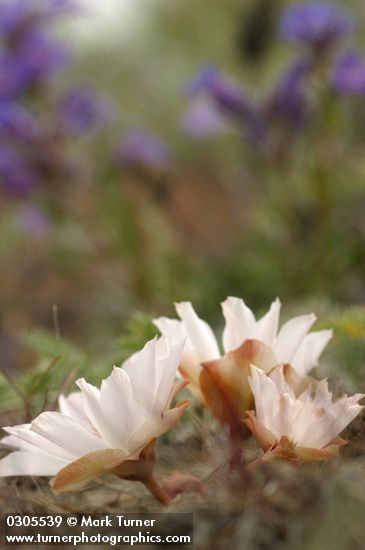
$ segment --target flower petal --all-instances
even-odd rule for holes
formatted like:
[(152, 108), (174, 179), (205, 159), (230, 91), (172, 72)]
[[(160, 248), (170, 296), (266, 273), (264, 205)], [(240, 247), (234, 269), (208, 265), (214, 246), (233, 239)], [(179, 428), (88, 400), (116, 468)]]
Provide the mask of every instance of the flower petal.
[(47, 457), (36, 452), (15, 451), (0, 460), (0, 477), (17, 476), (50, 476), (54, 475), (62, 468), (67, 465), (67, 461), (56, 457)]
[(2, 428), (10, 435), (2, 439), (1, 443), (17, 449), (26, 451), (37, 452), (47, 457), (52, 456), (64, 459), (68, 461), (75, 459), (75, 454), (57, 444), (50, 441), (39, 434), (34, 432), (31, 428), (31, 424), (25, 424), (12, 427)]
[(255, 415), (254, 411), (247, 411), (247, 417), (244, 421), (245, 425), (249, 428), (253, 435), (256, 440), (261, 447), (265, 451), (271, 447), (275, 443), (276, 439), (274, 435), (262, 424), (258, 421)]
[(160, 332), (163, 336), (167, 336), (172, 343), (177, 343), (186, 338), (187, 334), (184, 324), (181, 320), (166, 318), (168, 317), (160, 317), (153, 320), (153, 324), (158, 328)]
[(133, 432), (139, 424), (144, 424), (148, 419), (150, 412), (149, 410), (150, 406), (148, 395), (148, 389), (140, 387), (139, 393), (133, 387), (130, 379), (124, 369), (115, 367), (112, 373), (107, 379), (102, 382), (100, 394), (100, 405), (103, 416), (108, 423), (109, 430), (113, 433), (113, 440), (115, 443), (115, 447), (123, 450), (126, 455), (129, 451), (127, 444), (129, 434)]
[(76, 384), (80, 389), (83, 395), (84, 409), (92, 425), (95, 429), (109, 445), (112, 448), (118, 448), (118, 443), (111, 429), (108, 421), (103, 414), (100, 404), (100, 390), (91, 384), (87, 383), (84, 378), (76, 380)]
[(291, 364), (300, 375), (304, 376), (314, 367), (318, 364), (318, 360), (323, 350), (331, 339), (333, 334), (332, 330), (324, 330), (307, 334), (303, 339), (299, 347), (291, 360)]
[(73, 491), (79, 489), (92, 480), (98, 477), (109, 473), (110, 469), (117, 466), (127, 458), (125, 454), (119, 449), (108, 449), (89, 453), (61, 469), (51, 483), (52, 491), (56, 494)]
[(253, 337), (253, 333), (256, 321), (253, 313), (246, 305), (243, 300), (235, 297), (228, 297), (222, 304), (223, 313), (226, 323), (223, 333), (223, 346), (226, 353), (235, 349), (242, 345), (245, 340)]
[(202, 363), (203, 368), (200, 378), (200, 386), (206, 403), (216, 417), (224, 424), (229, 424), (232, 428), (240, 430), (242, 427), (241, 423), (247, 410), (252, 406), (252, 395), (248, 379), (251, 369), (251, 364), (257, 365), (263, 369), (270, 370), (275, 364), (275, 358), (270, 348), (258, 340), (246, 340), (239, 348), (227, 354), (219, 360)]
[(72, 418), (82, 425), (84, 425), (90, 429), (90, 423), (84, 410), (84, 401), (82, 392), (72, 392), (66, 396), (61, 394), (59, 397), (59, 404), (60, 412)]
[(276, 299), (271, 305), (269, 310), (256, 324), (256, 331), (253, 337), (263, 342), (270, 347), (274, 346), (277, 334), (279, 322), (279, 318), (281, 306), (280, 300)]
[(38, 416), (32, 423), (31, 430), (53, 443), (60, 446), (76, 456), (81, 456), (89, 452), (99, 450), (106, 448), (106, 443), (98, 436), (75, 422), (69, 417), (57, 412), (45, 412)]
[(176, 310), (184, 325), (187, 332), (189, 343), (199, 356), (200, 361), (205, 361), (215, 359), (221, 356), (216, 339), (210, 326), (204, 321), (198, 317), (190, 302), (181, 302), (175, 304)]
[(309, 314), (296, 317), (288, 321), (280, 329), (274, 349), (279, 362), (286, 363), (290, 363), (301, 342), (312, 326), (316, 319), (315, 314)]

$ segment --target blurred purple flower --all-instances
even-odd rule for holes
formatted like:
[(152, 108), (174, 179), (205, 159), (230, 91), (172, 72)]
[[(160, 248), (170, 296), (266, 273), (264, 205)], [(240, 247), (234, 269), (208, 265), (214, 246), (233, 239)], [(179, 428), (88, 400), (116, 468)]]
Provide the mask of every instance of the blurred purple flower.
[(333, 81), (334, 87), (341, 93), (359, 95), (365, 94), (365, 58), (354, 52), (347, 52), (338, 60), (334, 68)]
[(24, 76), (30, 82), (50, 76), (55, 72), (63, 68), (67, 64), (70, 59), (69, 51), (60, 43), (49, 37), (41, 31), (37, 29), (32, 29), (24, 36), (17, 50), (17, 54), (20, 63), (24, 68)]
[(8, 103), (0, 103), (0, 137), (18, 139), (25, 141), (32, 140), (38, 133), (38, 129), (37, 122), (29, 111), (21, 105), (14, 102)]
[(168, 166), (170, 158), (169, 152), (166, 144), (154, 134), (144, 131), (133, 131), (126, 135), (122, 140), (116, 151), (116, 159), (119, 164), (126, 165), (141, 164), (145, 166), (157, 169), (164, 169)]
[(26, 31), (29, 26), (33, 26), (50, 18), (74, 11), (77, 5), (75, 1), (69, 0), (2, 0), (0, 3), (0, 32), (6, 36), (16, 38), (16, 34)]
[(0, 145), (0, 187), (1, 187), (10, 194), (15, 195), (27, 195), (32, 189), (35, 182), (34, 175), (24, 161), (24, 159), (14, 150), (6, 146)]
[(300, 126), (304, 120), (308, 112), (308, 107), (306, 95), (306, 89), (307, 79), (311, 70), (311, 64), (306, 60), (301, 59), (296, 61), (282, 76), (269, 101), (269, 112), (275, 116), (289, 122), (294, 126)]
[(316, 2), (312, 1), (291, 6), (284, 12), (280, 24), (280, 33), (287, 40), (295, 42), (301, 42), (315, 46), (327, 46), (343, 36), (351, 32), (353, 27), (353, 20), (334, 3), (319, 0)]
[(15, 99), (24, 92), (29, 85), (45, 77), (48, 77), (58, 70), (64, 67), (69, 58), (67, 51), (61, 44), (50, 39), (38, 31), (31, 31), (23, 39), (16, 52), (10, 53), (3, 53), (0, 57), (0, 101), (6, 101)]
[(59, 117), (62, 129), (74, 135), (79, 135), (87, 133), (92, 133), (98, 131), (110, 121), (112, 112), (112, 107), (105, 98), (100, 95), (90, 88), (83, 86), (78, 86), (68, 91), (61, 101), (59, 107)]
[(198, 139), (221, 134), (228, 133), (233, 131), (233, 127), (227, 120), (223, 113), (220, 112), (212, 102), (210, 98), (197, 98), (190, 103), (183, 114), (182, 121), (182, 127), (186, 134)]
[(43, 9), (43, 13), (47, 16), (52, 17), (79, 11), (81, 10), (81, 3), (77, 0), (45, 0)]
[(6, 54), (2, 54), (0, 57), (0, 101), (7, 101), (15, 98), (22, 93), (28, 81), (28, 74), (22, 62), (19, 61), (14, 55)]
[(220, 74), (219, 70), (215, 67), (211, 65), (204, 65), (201, 69), (187, 84), (185, 88), (186, 93), (192, 96), (197, 95), (203, 92), (210, 92)]
[(204, 66), (198, 75), (189, 82), (186, 87), (187, 95), (194, 96), (201, 94), (205, 94), (213, 98), (218, 108), (230, 115), (245, 117), (250, 111), (251, 106), (237, 84), (221, 73), (215, 67), (209, 66)]
[(29, 234), (36, 237), (42, 237), (48, 233), (50, 226), (50, 222), (47, 216), (38, 208), (34, 206), (30, 205), (24, 205), (16, 211), (15, 216), (15, 221), (20, 228), (24, 233)]
[(33, 23), (34, 19), (36, 4), (34, 1), (28, 0), (3, 0), (0, 4), (0, 30), (3, 35), (10, 35), (17, 32), (19, 30), (24, 28), (28, 22)]

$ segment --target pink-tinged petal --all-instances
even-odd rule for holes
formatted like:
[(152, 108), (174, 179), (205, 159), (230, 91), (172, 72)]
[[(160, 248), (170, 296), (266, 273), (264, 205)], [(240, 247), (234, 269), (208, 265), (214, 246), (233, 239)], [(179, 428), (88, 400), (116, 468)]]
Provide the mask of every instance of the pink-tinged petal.
[(167, 401), (165, 409), (168, 409), (173, 401), (174, 401), (179, 393), (189, 384), (188, 381), (182, 379), (175, 382), (172, 387)]
[(119, 449), (108, 449), (104, 450), (88, 453), (60, 470), (52, 481), (51, 486), (54, 493), (57, 494), (68, 492), (80, 489), (87, 483), (94, 479), (106, 474), (110, 473), (110, 470), (116, 467), (128, 457)]
[(60, 446), (76, 456), (81, 456), (89, 452), (104, 449), (107, 447), (106, 443), (98, 436), (75, 422), (70, 418), (61, 413), (53, 412), (45, 412), (38, 416), (32, 423), (31, 430), (53, 443)]
[(245, 425), (247, 426), (262, 449), (265, 451), (271, 447), (275, 442), (276, 438), (266, 427), (257, 420), (256, 416), (254, 411), (247, 411), (247, 417), (244, 421)]
[(305, 376), (309, 371), (317, 365), (320, 356), (323, 350), (331, 339), (333, 334), (331, 330), (322, 330), (324, 331), (313, 332), (306, 335), (303, 339), (301, 344), (292, 358), (291, 363), (300, 376)]
[(164, 433), (168, 431), (175, 426), (175, 425), (180, 419), (185, 412), (186, 408), (190, 405), (190, 400), (184, 400), (176, 404), (175, 408), (164, 411), (161, 416), (160, 427), (157, 428), (154, 437), (156, 438)]
[[(180, 365), (179, 372), (183, 378), (189, 382), (189, 389), (198, 402), (202, 404), (204, 400), (199, 387), (199, 378), (201, 370), (200, 361), (209, 360), (220, 356), (219, 348), (213, 332), (207, 323), (199, 318), (189, 302), (184, 302), (176, 305), (176, 309), (182, 320), (170, 319), (163, 317), (154, 320), (154, 324), (158, 327), (161, 333), (173, 344), (178, 344), (184, 339), (183, 351), (180, 360)], [(166, 380), (165, 376), (160, 380)], [(169, 384), (165, 383), (165, 389)]]
[(142, 386), (144, 389), (145, 397), (149, 402), (149, 408), (151, 408), (156, 384), (156, 376), (157, 342), (157, 338), (154, 338), (146, 343), (142, 350), (135, 353), (121, 365), (122, 371), (128, 375), (131, 387)]
[(202, 368), (197, 357), (188, 357), (184, 355), (180, 366), (179, 371), (183, 379), (189, 383), (189, 390), (193, 395), (198, 403), (203, 404), (205, 403), (204, 397), (201, 391), (199, 381)]
[(128, 375), (134, 395), (131, 410), (133, 410), (133, 417), (136, 418), (136, 412), (133, 403), (141, 409), (141, 419), (149, 414), (157, 414), (165, 407), (180, 364), (184, 340), (172, 344), (167, 337), (163, 336), (159, 339), (155, 339), (147, 343), (141, 351), (136, 353), (122, 365), (122, 370)]
[(56, 457), (48, 457), (35, 452), (15, 451), (0, 460), (0, 477), (19, 476), (50, 476), (54, 475), (67, 464), (67, 461)]
[(278, 335), (274, 350), (279, 362), (286, 363), (290, 363), (293, 357), (304, 337), (308, 332), (316, 320), (316, 316), (313, 314), (297, 316), (285, 323), (280, 330)]
[(156, 383), (154, 397), (154, 409), (157, 410), (166, 409), (169, 401), (171, 389), (174, 385), (179, 365), (181, 362), (183, 349), (185, 345), (185, 339), (173, 344), (167, 338), (163, 337), (158, 340), (157, 345)]
[(189, 346), (199, 355), (200, 361), (206, 361), (218, 358), (220, 354), (219, 348), (214, 334), (210, 326), (204, 321), (198, 317), (190, 302), (175, 303), (176, 311), (183, 322), (187, 333)]
[(54, 443), (48, 440), (41, 435), (31, 430), (31, 424), (27, 424), (18, 426), (2, 428), (10, 435), (2, 439), (1, 444), (10, 445), (16, 449), (35, 452), (47, 456), (55, 456), (69, 461), (75, 459), (75, 454), (57, 444)]
[(261, 462), (267, 462), (276, 459), (281, 459), (297, 464), (298, 462), (298, 456), (296, 450), (295, 445), (290, 439), (284, 436), (280, 438), (280, 440), (275, 442), (265, 453), (265, 455), (261, 458)]
[[(305, 377), (300, 376), (293, 367), (289, 364), (284, 364), (279, 367), (282, 371), (282, 374), (284, 378), (288, 388), (287, 392), (297, 396), (301, 394), (316, 381), (312, 378), (307, 376)], [(270, 373), (270, 377), (273, 378), (272, 373)]]
[(285, 393), (280, 396), (278, 409), (274, 421), (270, 427), (273, 431), (273, 427), (275, 424), (277, 435), (285, 436), (289, 438), (294, 439), (297, 432), (296, 425), (298, 416), (301, 412), (303, 408), (302, 404), (296, 399), (294, 395)]
[(364, 408), (364, 406), (355, 403), (360, 400), (365, 396), (362, 394), (355, 394), (354, 396), (339, 400), (332, 405), (328, 410), (330, 414), (333, 414), (333, 422), (329, 428), (323, 446), (327, 445), (330, 441), (340, 435), (343, 431), (358, 415)]
[(277, 335), (278, 329), (281, 304), (279, 299), (276, 299), (271, 305), (269, 310), (256, 324), (256, 329), (254, 337), (255, 338), (263, 342), (270, 347), (274, 346)]
[(300, 463), (304, 463), (314, 461), (321, 461), (333, 459), (338, 457), (339, 455), (340, 448), (347, 445), (348, 443), (347, 441), (339, 437), (337, 437), (325, 447), (321, 449), (297, 447), (296, 450)]
[(273, 368), (268, 375), (269, 377), (274, 383), (279, 393), (294, 393), (293, 389), (291, 385), (291, 371), (294, 369), (291, 369), (290, 365), (279, 365)]
[(82, 457), (61, 470), (53, 480), (51, 484), (53, 492), (56, 494), (77, 490), (81, 488), (86, 484), (96, 478), (106, 475), (116, 475), (121, 478), (145, 482), (151, 480), (155, 457), (154, 450), (155, 440), (151, 439), (136, 457), (126, 456), (123, 452), (118, 449), (111, 449), (91, 453)]
[(326, 377), (322, 380), (316, 380), (308, 378), (309, 383), (305, 390), (299, 395), (298, 399), (304, 403), (310, 402), (318, 407), (326, 409), (332, 405), (332, 393), (328, 389), (328, 382)]
[(258, 340), (246, 340), (239, 348), (227, 354), (220, 360), (207, 362), (202, 364), (203, 368), (200, 378), (200, 387), (207, 405), (221, 422), (229, 425), (235, 430), (241, 430), (241, 423), (246, 411), (253, 405), (253, 398), (249, 384), (248, 378), (251, 371), (251, 363), (256, 365), (267, 371), (275, 365), (275, 358), (270, 348)]
[(277, 432), (274, 421), (274, 415), (279, 405), (280, 394), (277, 385), (263, 371), (252, 364), (251, 367), (251, 376), (248, 380), (255, 402), (256, 415), (258, 422), (266, 426), (269, 430), (272, 429), (275, 435)]
[(302, 447), (295, 445), (295, 443), (286, 437), (283, 437), (268, 449), (265, 454), (258, 462), (262, 463), (278, 459), (283, 459), (297, 465), (308, 463), (308, 462), (329, 460), (338, 456), (341, 447), (347, 444), (347, 442), (341, 438), (335, 438), (329, 445), (324, 448), (318, 449), (319, 448)]
[[(116, 475), (121, 478), (138, 481), (142, 481), (151, 491), (158, 500), (161, 495), (155, 493), (149, 485), (149, 481), (159, 494), (161, 490), (158, 488), (156, 483), (153, 479), (153, 469), (155, 461), (155, 439), (152, 439), (147, 443), (134, 459), (128, 458), (128, 459), (115, 466), (108, 469), (108, 473)], [(164, 499), (160, 500), (163, 502)]]
[(186, 408), (191, 403), (188, 401), (182, 401), (184, 402), (177, 403), (175, 408), (161, 412), (156, 416), (146, 420), (143, 424), (139, 425), (134, 431), (129, 434), (126, 440), (128, 450), (133, 459), (136, 455), (138, 456), (142, 449), (145, 448), (149, 441), (158, 437), (173, 428), (184, 413)]
[(75, 420), (82, 425), (90, 429), (90, 422), (84, 410), (84, 401), (82, 392), (72, 392), (66, 396), (61, 394), (59, 397), (59, 406), (60, 412), (70, 417)]
[(149, 414), (150, 404), (147, 400), (147, 388), (140, 388), (139, 392), (134, 388), (128, 375), (123, 369), (115, 367), (112, 373), (107, 379), (102, 382), (100, 396), (100, 405), (103, 417), (108, 423), (108, 429), (113, 435), (113, 439), (116, 448), (120, 448), (126, 453), (128, 453), (127, 442), (129, 434), (135, 430), (138, 425), (145, 422)]
[(178, 343), (182, 340), (186, 338), (187, 332), (182, 321), (176, 319), (172, 319), (165, 317), (160, 317), (153, 320), (153, 323), (158, 329), (162, 335), (168, 337), (172, 343)]
[(340, 438), (333, 440), (330, 445), (322, 449), (296, 446), (294, 442), (284, 436), (280, 440), (274, 443), (271, 447), (267, 449), (264, 455), (259, 459), (254, 461), (252, 465), (268, 462), (279, 459), (288, 461), (296, 465), (299, 465), (315, 461), (323, 461), (338, 457), (339, 449), (343, 446), (347, 444), (347, 442)]
[(229, 297), (222, 304), (223, 313), (226, 323), (223, 333), (223, 346), (226, 353), (238, 348), (247, 339), (252, 338), (256, 321), (253, 313), (246, 305), (242, 299), (233, 297)]
[(111, 448), (117, 448), (119, 442), (115, 437), (109, 425), (108, 419), (105, 418), (101, 409), (100, 402), (100, 390), (91, 384), (87, 383), (83, 378), (76, 381), (76, 384), (80, 389), (83, 395), (84, 407), (86, 413), (96, 432), (100, 434), (102, 438), (106, 441)]

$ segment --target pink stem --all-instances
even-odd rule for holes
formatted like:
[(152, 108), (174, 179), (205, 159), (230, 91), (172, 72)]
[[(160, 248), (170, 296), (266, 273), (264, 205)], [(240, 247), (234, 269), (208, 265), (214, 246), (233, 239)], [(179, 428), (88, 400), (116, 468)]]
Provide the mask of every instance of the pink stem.
[(169, 505), (172, 499), (172, 497), (165, 491), (162, 488), (157, 482), (155, 479), (151, 478), (147, 480), (143, 480), (142, 482), (151, 493), (159, 502), (165, 506)]

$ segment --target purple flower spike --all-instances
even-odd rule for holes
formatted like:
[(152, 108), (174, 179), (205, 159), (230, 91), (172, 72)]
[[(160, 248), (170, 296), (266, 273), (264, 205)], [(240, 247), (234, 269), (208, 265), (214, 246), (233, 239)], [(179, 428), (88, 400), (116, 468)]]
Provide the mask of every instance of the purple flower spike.
[(307, 113), (306, 88), (307, 78), (310, 74), (311, 66), (309, 62), (305, 60), (300, 60), (295, 62), (283, 76), (280, 81), (273, 94), (269, 103), (271, 113), (281, 118), (289, 121), (295, 126), (301, 124)]
[(205, 66), (195, 78), (191, 80), (186, 87), (186, 92), (190, 95), (194, 95), (205, 94), (211, 97), (215, 102), (218, 108), (230, 115), (237, 116), (246, 116), (250, 113), (251, 106), (237, 84), (221, 73), (215, 68), (211, 66)]
[(91, 89), (85, 86), (79, 86), (69, 91), (60, 102), (59, 111), (59, 116), (62, 129), (69, 133), (74, 135), (89, 134), (98, 131), (110, 121), (112, 112), (112, 107), (105, 99)]
[(61, 69), (66, 65), (70, 58), (68, 51), (63, 45), (50, 38), (42, 32), (36, 29), (33, 29), (24, 36), (17, 52), (20, 62), (23, 64), (25, 73), (30, 81), (42, 79), (44, 77), (49, 76)]
[(8, 101), (14, 99), (24, 91), (28, 81), (28, 73), (22, 62), (12, 55), (3, 54), (0, 58), (0, 101)]
[(182, 127), (186, 134), (198, 139), (217, 135), (232, 132), (234, 128), (229, 123), (224, 115), (216, 107), (212, 102), (210, 98), (197, 98), (190, 103), (184, 113), (182, 120)]
[(165, 143), (154, 134), (144, 131), (134, 131), (125, 136), (119, 146), (116, 153), (117, 162), (122, 165), (130, 165), (139, 164), (160, 170), (162, 169), (166, 169), (169, 163), (169, 152)]
[(280, 33), (286, 39), (293, 42), (302, 42), (317, 47), (326, 46), (334, 42), (343, 36), (351, 32), (353, 28), (353, 20), (333, 3), (321, 1), (313, 2), (299, 4), (289, 7), (284, 13), (280, 25)]
[(28, 110), (19, 104), (13, 102), (9, 103), (0, 103), (0, 137), (4, 138), (19, 139), (23, 141), (28, 141), (33, 139), (37, 136), (38, 132), (37, 122), (36, 121)]
[(3, 0), (0, 4), (0, 30), (3, 35), (9, 35), (16, 32), (25, 25), (28, 21), (33, 20), (33, 17), (35, 9), (35, 3), (29, 0)]
[(217, 68), (212, 65), (206, 65), (202, 67), (198, 74), (189, 81), (185, 87), (186, 94), (193, 96), (197, 95), (201, 93), (210, 92), (215, 83), (219, 77), (220, 72)]
[(71, 0), (2, 0), (0, 3), (0, 32), (6, 36), (10, 36), (19, 31), (25, 31), (29, 26), (33, 26), (48, 19), (62, 15), (76, 10), (77, 4)]
[(344, 94), (362, 95), (365, 94), (365, 58), (354, 52), (347, 52), (337, 62), (334, 69), (333, 84), (337, 91)]
[(31, 171), (22, 158), (13, 150), (6, 146), (0, 146), (0, 186), (7, 192), (12, 195), (27, 195), (32, 189), (34, 185), (34, 176)]
[(81, 6), (77, 0), (46, 0), (45, 5), (43, 12), (46, 16), (52, 17), (53, 16), (57, 16), (74, 12), (77, 12), (81, 10)]

